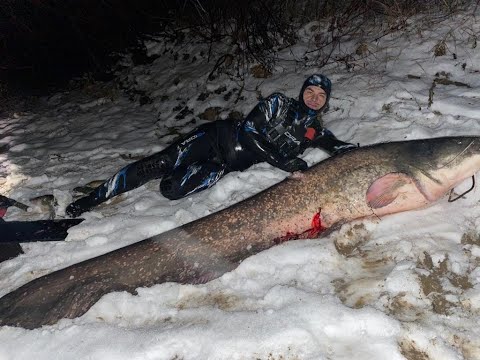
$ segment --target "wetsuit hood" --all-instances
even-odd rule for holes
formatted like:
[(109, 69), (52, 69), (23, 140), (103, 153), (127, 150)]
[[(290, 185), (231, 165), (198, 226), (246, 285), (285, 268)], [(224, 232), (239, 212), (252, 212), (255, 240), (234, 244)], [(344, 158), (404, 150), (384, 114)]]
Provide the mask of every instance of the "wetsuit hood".
[[(301, 89), (299, 96), (299, 101), (305, 109), (311, 112), (319, 113), (323, 111), (328, 105), (330, 97), (331, 91), (331, 86), (332, 88), (331, 81), (325, 75), (319, 74), (315, 74), (308, 77), (305, 81)], [(311, 85), (317, 86), (325, 91), (326, 95), (326, 101), (323, 107), (318, 110), (314, 110), (309, 108), (304, 102), (303, 97), (305, 89)]]

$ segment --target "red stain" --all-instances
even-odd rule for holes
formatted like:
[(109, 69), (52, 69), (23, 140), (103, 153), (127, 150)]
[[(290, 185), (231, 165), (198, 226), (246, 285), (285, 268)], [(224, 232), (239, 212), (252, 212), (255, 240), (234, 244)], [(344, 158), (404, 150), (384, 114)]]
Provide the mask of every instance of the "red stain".
[(314, 216), (311, 223), (312, 227), (312, 228), (308, 230), (310, 232), (310, 236), (313, 237), (318, 237), (319, 234), (325, 230), (326, 230), (326, 227), (323, 226), (321, 220), (321, 213), (320, 215), (321, 210), (321, 208)]
[(273, 240), (275, 244), (279, 244), (283, 242), (292, 240), (303, 239), (317, 238), (321, 232), (322, 232), (327, 228), (322, 225), (321, 218), (321, 208), (319, 212), (315, 213), (312, 219), (311, 224), (311, 228), (301, 233), (288, 232), (283, 236), (276, 238)]
[(7, 210), (7, 208), (0, 208), (0, 218), (2, 218), (5, 214)]

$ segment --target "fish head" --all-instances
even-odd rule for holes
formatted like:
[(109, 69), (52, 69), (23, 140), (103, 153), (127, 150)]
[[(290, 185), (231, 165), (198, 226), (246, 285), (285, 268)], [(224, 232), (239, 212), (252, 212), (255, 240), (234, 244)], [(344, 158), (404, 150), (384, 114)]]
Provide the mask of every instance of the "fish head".
[(408, 143), (408, 146), (402, 148), (403, 153), (398, 158), (400, 168), (405, 168), (405, 172), (411, 174), (414, 178), (424, 194), (426, 198), (433, 201), (444, 195), (448, 191), (466, 179), (472, 176), (480, 170), (480, 137), (444, 137), (440, 138), (413, 141)]
[[(444, 196), (449, 191), (480, 170), (480, 137), (445, 137), (438, 138), (379, 144), (370, 149), (373, 155), (368, 168), (372, 175), (363, 174), (363, 179), (367, 179), (365, 202), (374, 213), (379, 216), (425, 207)], [(369, 149), (365, 149), (368, 156)]]

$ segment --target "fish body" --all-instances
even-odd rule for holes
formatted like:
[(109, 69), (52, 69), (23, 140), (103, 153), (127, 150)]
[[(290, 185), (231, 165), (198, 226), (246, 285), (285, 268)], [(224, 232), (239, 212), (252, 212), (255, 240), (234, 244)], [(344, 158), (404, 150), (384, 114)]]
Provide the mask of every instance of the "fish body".
[[(98, 257), (73, 265), (31, 281), (0, 299), (0, 324), (32, 328), (55, 323), (62, 318), (74, 318), (82, 315), (105, 294), (116, 291), (135, 293), (135, 289), (165, 282), (172, 282), (196, 284), (210, 281), (237, 267), (241, 261), (282, 241), (316, 234), (320, 229), (328, 229), (356, 219), (381, 216), (424, 207), (441, 198), (456, 185), (480, 170), (480, 137), (446, 137), (430, 139), (375, 144), (327, 159), (312, 167), (300, 175), (289, 178), (243, 201), (218, 212), (171, 230)], [(321, 228), (314, 224), (319, 217), (321, 221)]]

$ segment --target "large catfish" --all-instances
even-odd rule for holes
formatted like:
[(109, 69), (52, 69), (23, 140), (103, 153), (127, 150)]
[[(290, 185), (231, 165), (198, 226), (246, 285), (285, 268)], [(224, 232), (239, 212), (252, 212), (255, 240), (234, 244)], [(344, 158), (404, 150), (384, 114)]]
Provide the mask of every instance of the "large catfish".
[(439, 199), (457, 184), (480, 170), (480, 137), (446, 137), (420, 140), (385, 143), (364, 147), (326, 160), (312, 167), (301, 175), (290, 178), (252, 197), (221, 211), (161, 234), (106, 254), (68, 267), (36, 279), (0, 299), (0, 324), (33, 328), (54, 323), (63, 318), (74, 318), (82, 315), (105, 294), (115, 291), (127, 291), (135, 294), (135, 289), (165, 282), (200, 283), (214, 279), (233, 269), (244, 259), (284, 240), (317, 236), (319, 231), (353, 220), (371, 216), (380, 217), (384, 215), (423, 207)]

